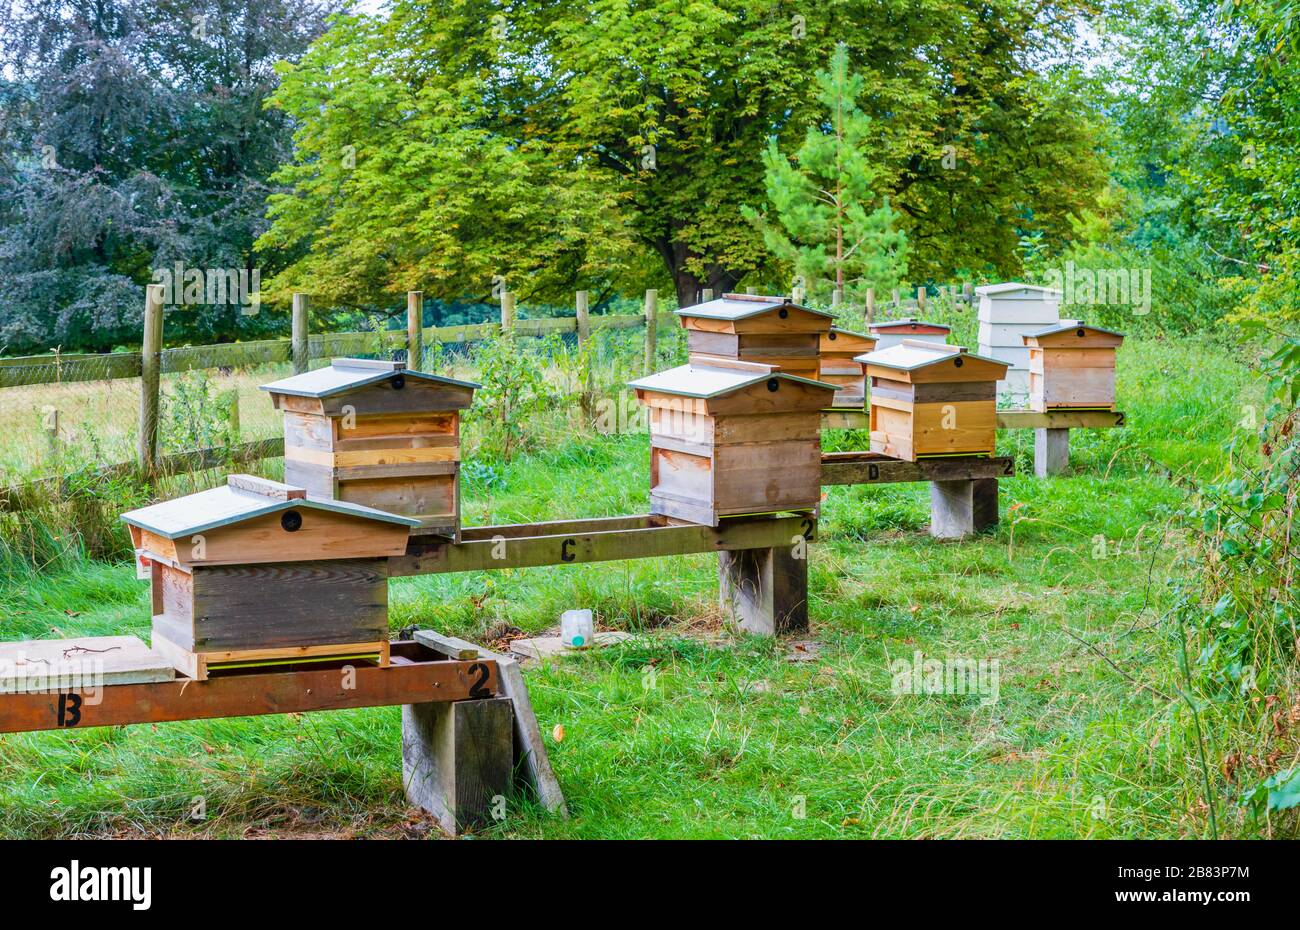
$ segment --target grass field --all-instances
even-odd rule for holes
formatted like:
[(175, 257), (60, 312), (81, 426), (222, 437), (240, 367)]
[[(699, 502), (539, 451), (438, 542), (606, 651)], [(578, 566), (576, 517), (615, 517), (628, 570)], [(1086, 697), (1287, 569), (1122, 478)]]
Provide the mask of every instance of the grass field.
[[(1218, 473), (1241, 406), (1255, 401), (1249, 372), (1210, 342), (1130, 342), (1121, 355), (1121, 399), (1129, 429), (1072, 433), (1072, 475), (1042, 482), (1031, 477), (1029, 432), (1003, 433), (1004, 451), (1016, 454), (1021, 476), (1002, 483), (1003, 520), (997, 531), (972, 541), (942, 544), (927, 537), (928, 491), (924, 485), (831, 488), (811, 566), (811, 632), (799, 642), (738, 638), (723, 627), (716, 604), (716, 559), (708, 556), (394, 580), (392, 628), (415, 623), (475, 640), (552, 627), (564, 608), (591, 607), (602, 626), (645, 634), (632, 644), (528, 669), (527, 682), (573, 816), (565, 822), (521, 806), (486, 834), (531, 837), (1182, 837), (1207, 835), (1207, 812), (1184, 702), (1178, 700), (1176, 641), (1163, 618), (1180, 543), (1170, 521), (1185, 495), (1181, 482)], [(404, 806), (396, 708), (0, 737), (0, 836), (205, 835), (418, 836), (438, 832)], [(645, 512), (647, 437), (579, 435), (511, 461), (467, 468), (467, 523), (504, 522)], [(147, 591), (129, 566), (83, 562), (62, 574), (0, 578), (4, 639), (149, 631)], [(997, 662), (998, 696), (892, 694), (891, 662), (916, 656)], [(1229, 836), (1251, 833), (1216, 770), (1220, 830)], [(1215, 769), (1223, 755), (1210, 709), (1208, 755)], [(827, 448), (861, 448), (864, 436), (826, 436)]]

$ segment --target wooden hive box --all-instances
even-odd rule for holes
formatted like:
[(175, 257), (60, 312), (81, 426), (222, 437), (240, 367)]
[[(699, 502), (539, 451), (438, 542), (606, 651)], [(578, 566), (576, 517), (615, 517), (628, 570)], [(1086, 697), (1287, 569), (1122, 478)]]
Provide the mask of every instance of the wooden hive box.
[(1026, 335), (1023, 342), (1029, 351), (1029, 395), (1031, 409), (1040, 412), (1056, 409), (1083, 409), (1114, 410), (1116, 401), (1116, 353), (1124, 338), (1123, 334), (1086, 324), (1082, 321), (1064, 321), (1059, 325)]
[(911, 461), (924, 458), (994, 454), (996, 438), (996, 382), (1006, 373), (1006, 363), (967, 353), (963, 347), (910, 340), (860, 357), (871, 380), (869, 421), (872, 451)]
[(648, 407), (651, 439), (651, 512), (695, 523), (717, 526), (724, 517), (752, 514), (818, 510), (821, 494), (820, 411), (832, 401), (835, 386), (794, 376), (769, 365), (732, 361), (706, 365), (694, 362), (632, 382), (639, 401)]
[(308, 497), (303, 489), (246, 475), (233, 475), (225, 486), (124, 513), (142, 569), (147, 568), (152, 583), (153, 649), (190, 677), (203, 680), (210, 670), (264, 663), (334, 659), (343, 657), (368, 658), (388, 664), (387, 558), (405, 554), (414, 519), (347, 503)]
[(857, 356), (873, 351), (878, 343), (876, 337), (846, 330), (833, 326), (829, 332), (821, 335), (819, 353), (820, 357), (819, 380), (837, 387), (832, 404), (834, 408), (862, 408), (865, 401), (865, 366), (857, 360)]
[(476, 384), (404, 369), (400, 363), (338, 358), (329, 366), (262, 386), (284, 416), (285, 481), (308, 490), (310, 496), (359, 504), (417, 519), (417, 533), (459, 536), (460, 411), (471, 405)]
[(782, 297), (735, 294), (726, 294), (721, 298), (676, 311), (688, 333), (688, 349), (691, 360), (707, 365), (719, 360), (736, 360), (776, 366), (784, 372), (812, 380), (817, 378), (819, 371), (820, 336), (830, 331), (833, 318), (831, 314), (801, 306)]
[(947, 342), (951, 328), (945, 324), (907, 318), (898, 320), (882, 321), (871, 323), (868, 327), (871, 333), (877, 340), (875, 350), (883, 350), (899, 344), (905, 340), (942, 344)]

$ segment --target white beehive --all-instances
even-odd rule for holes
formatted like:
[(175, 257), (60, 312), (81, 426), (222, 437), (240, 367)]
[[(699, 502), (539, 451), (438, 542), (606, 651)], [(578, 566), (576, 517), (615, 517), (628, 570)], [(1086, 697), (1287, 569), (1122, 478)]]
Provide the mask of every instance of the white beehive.
[(980, 301), (978, 314), (979, 328), (979, 353), (1005, 362), (1010, 366), (1005, 379), (998, 382), (998, 399), (1008, 401), (1018, 406), (1025, 406), (1028, 402), (1030, 358), (1023, 336), (1060, 323), (1060, 291), (1045, 287), (1013, 282), (976, 287)]

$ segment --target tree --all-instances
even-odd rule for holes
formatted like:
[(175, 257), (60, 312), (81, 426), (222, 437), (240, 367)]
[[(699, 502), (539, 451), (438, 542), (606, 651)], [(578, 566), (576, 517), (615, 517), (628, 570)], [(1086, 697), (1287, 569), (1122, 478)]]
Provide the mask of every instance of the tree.
[[(268, 173), (289, 154), (290, 137), (284, 115), (261, 106), (275, 79), (272, 61), (299, 53), (321, 30), (332, 3), (303, 0), (48, 0), (40, 3), (0, 4), (0, 127), (0, 293), (0, 350), (41, 350), (54, 346), (101, 349), (138, 339), (144, 286), (157, 268), (172, 268), (177, 260), (192, 269), (252, 268), (252, 241), (263, 223)], [(188, 306), (169, 316), (168, 332), (181, 337), (226, 338), (264, 331), (273, 321), (244, 315), (236, 304)]]
[[(1069, 237), (1069, 219), (1091, 204), (1104, 179), (1090, 123), (1075, 91), (1050, 76), (1068, 65), (1072, 18), (1089, 0), (936, 0), (917, 8), (855, 0), (802, 10), (768, 0), (594, 0), (580, 4), (555, 0), (396, 0), (387, 19), (353, 17), (340, 22), (287, 74), (275, 101), (300, 124), (297, 159), (279, 178), (294, 191), (273, 203), (274, 226), (261, 243), (275, 250), (292, 242), (311, 251), (280, 278), (281, 285), (308, 278), (333, 293), (359, 293), (378, 283), (392, 290), (421, 286), (436, 297), (485, 292), (491, 275), (537, 279), (538, 294), (607, 282), (631, 263), (631, 285), (649, 284), (645, 255), (654, 256), (683, 304), (695, 301), (701, 288), (727, 290), (771, 261), (761, 235), (740, 211), (764, 196), (763, 157), (771, 136), (789, 145), (818, 116), (816, 73), (842, 38), (863, 81), (860, 106), (873, 120), (876, 179), (912, 243), (912, 271), (935, 278), (959, 269), (1019, 270), (1019, 233), (1040, 232), (1052, 243)], [(356, 147), (355, 169), (337, 164), (348, 145)]]
[[(810, 292), (840, 302), (849, 295), (845, 284), (851, 285), (854, 296), (870, 287), (882, 293), (898, 284), (906, 273), (906, 236), (895, 227), (900, 215), (874, 189), (878, 176), (870, 150), (876, 137), (871, 118), (856, 105), (864, 82), (849, 70), (848, 46), (838, 45), (829, 70), (817, 73), (818, 99), (825, 109), (824, 119), (808, 127), (803, 143), (794, 155), (794, 164), (780, 152), (776, 138), (771, 139), (764, 155), (766, 193), (776, 220), (749, 207), (741, 208), (744, 216), (761, 227), (767, 248), (806, 282)], [(881, 205), (867, 212), (879, 198)]]

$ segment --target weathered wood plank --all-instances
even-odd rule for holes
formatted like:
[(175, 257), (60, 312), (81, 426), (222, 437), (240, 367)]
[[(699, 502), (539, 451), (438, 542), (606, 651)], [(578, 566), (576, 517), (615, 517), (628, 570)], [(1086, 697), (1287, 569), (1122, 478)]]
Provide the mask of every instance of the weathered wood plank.
[(408, 801), (435, 816), (445, 831), (454, 836), (466, 828), (490, 820), (496, 798), (508, 796), (512, 780), (513, 736), (511, 699), (504, 697), (449, 703), (419, 703), (402, 706), (403, 781)]
[(434, 541), (412, 536), (406, 556), (389, 558), (390, 576), (396, 576), (589, 563), (594, 562), (792, 545), (792, 540), (799, 535), (811, 542), (815, 537), (816, 521), (809, 516), (726, 519), (718, 528), (693, 524), (671, 524), (591, 533), (583, 527), (590, 521), (575, 521), (573, 533), (562, 532), (563, 523), (550, 525), (558, 531), (544, 536), (507, 536), (512, 527), (502, 527), (502, 533), (493, 533), (493, 527), (478, 527), (465, 531), (462, 542)]
[(513, 658), (488, 651), (467, 641), (426, 630), (417, 630), (415, 640), (450, 658), (469, 660), (483, 656), (497, 661), (501, 694), (513, 701), (514, 733), (514, 770), (526, 782), (546, 810), (567, 818), (568, 814), (562, 790), (554, 774), (524, 678), (518, 662)]
[[(337, 668), (230, 674), (199, 681), (188, 679), (167, 682), (115, 685), (103, 688), (100, 703), (91, 705), (77, 692), (6, 695), (0, 706), (0, 732), (17, 732), (319, 711), (363, 707), (459, 701), (498, 694), (499, 680), (495, 661), (486, 658), (468, 662), (419, 660), (417, 644), (393, 644), (394, 656), (404, 656), (387, 669), (359, 664), (346, 676)], [(404, 652), (402, 646), (416, 647)]]
[(822, 486), (837, 485), (891, 483), (1009, 477), (1015, 474), (1014, 457), (986, 457), (980, 456), (928, 459), (910, 462), (871, 452), (845, 452), (841, 453), (822, 453)]
[[(1024, 409), (1002, 409), (996, 411), (997, 429), (1042, 428), (1080, 428), (1095, 429), (1124, 427), (1127, 421), (1123, 411), (1104, 411), (1060, 410), (1040, 412)], [(823, 410), (822, 429), (868, 429), (868, 414), (861, 409)]]

